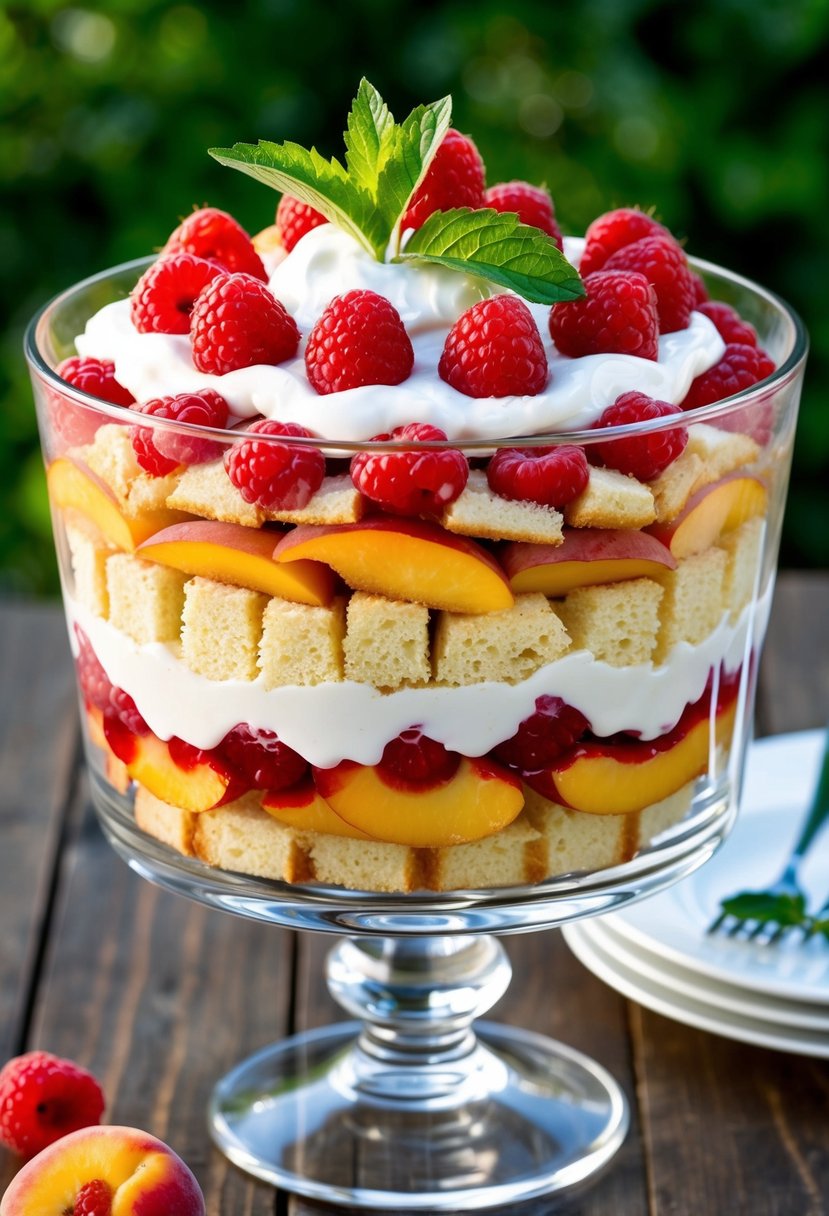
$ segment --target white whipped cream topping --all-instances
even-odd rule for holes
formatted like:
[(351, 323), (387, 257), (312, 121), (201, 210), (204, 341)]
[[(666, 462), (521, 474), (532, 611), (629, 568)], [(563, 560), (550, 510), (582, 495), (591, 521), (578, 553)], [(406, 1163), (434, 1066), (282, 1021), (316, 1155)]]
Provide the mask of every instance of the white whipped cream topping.
[(316, 766), (328, 768), (347, 758), (367, 766), (379, 762), (386, 743), (411, 726), (421, 726), (427, 736), (462, 754), (478, 757), (514, 734), (520, 722), (532, 713), (538, 695), (556, 694), (585, 714), (597, 734), (607, 736), (621, 730), (637, 730), (644, 739), (654, 738), (675, 726), (685, 706), (702, 696), (710, 671), (722, 663), (727, 671), (735, 671), (763, 641), (771, 600), (770, 585), (755, 608), (747, 607), (734, 625), (725, 614), (716, 629), (698, 646), (679, 642), (659, 668), (649, 663), (620, 669), (595, 659), (587, 650), (575, 651), (543, 667), (519, 684), (488, 682), (468, 686), (405, 689), (384, 695), (370, 685), (347, 681), (309, 686), (289, 686), (266, 690), (260, 681), (211, 681), (192, 672), (166, 644), (138, 644), (73, 600), (66, 599), (72, 645), (78, 648), (72, 625), (75, 621), (87, 635), (110, 681), (130, 694), (153, 732), (165, 741), (175, 734), (198, 748), (213, 749), (237, 722), (275, 731), (279, 738)]
[[(140, 402), (158, 396), (211, 388), (221, 393), (238, 419), (262, 414), (278, 421), (299, 423), (318, 436), (354, 441), (364, 440), (416, 420), (441, 427), (451, 440), (487, 439), (590, 426), (619, 394), (635, 389), (661, 400), (680, 403), (694, 378), (720, 360), (725, 345), (710, 320), (695, 311), (689, 328), (660, 337), (658, 361), (607, 353), (573, 359), (558, 354), (548, 334), (546, 306), (531, 305), (547, 353), (551, 374), (546, 390), (535, 396), (471, 399), (439, 379), (437, 367), (447, 332), (460, 314), (491, 291), (482, 280), (433, 265), (378, 263), (357, 241), (331, 224), (312, 229), (273, 271), (269, 286), (297, 320), (304, 338), (331, 299), (353, 289), (370, 289), (389, 298), (399, 311), (412, 339), (416, 361), (412, 375), (400, 386), (369, 385), (321, 396), (307, 383), (302, 346), (297, 358), (278, 366), (256, 365), (218, 376), (201, 373), (193, 366), (189, 335), (139, 334), (131, 324), (129, 299), (110, 304), (93, 316), (75, 342), (80, 354), (114, 361), (117, 378)], [(581, 242), (568, 243), (567, 254), (577, 261)]]

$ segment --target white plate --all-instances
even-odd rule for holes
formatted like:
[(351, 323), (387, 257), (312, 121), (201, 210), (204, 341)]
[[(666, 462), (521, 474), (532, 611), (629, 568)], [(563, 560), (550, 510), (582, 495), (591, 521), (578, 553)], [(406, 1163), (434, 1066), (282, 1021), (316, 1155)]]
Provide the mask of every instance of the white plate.
[(824, 1034), (829, 1041), (829, 1010), (814, 1004), (789, 1001), (755, 992), (701, 975), (633, 945), (617, 935), (600, 917), (579, 924), (581, 937), (599, 949), (606, 956), (630, 973), (669, 990), (679, 1002), (689, 999), (706, 1003), (717, 1009), (743, 1018), (760, 1019), (782, 1028), (791, 1027)]
[[(716, 981), (781, 999), (829, 1006), (829, 940), (817, 937), (804, 944), (795, 932), (773, 947), (705, 932), (718, 913), (721, 899), (745, 889), (763, 889), (778, 876), (798, 833), (817, 775), (822, 746), (822, 730), (772, 737), (753, 744), (749, 750), (741, 809), (733, 832), (714, 858), (687, 878), (655, 896), (601, 918), (617, 937), (625, 938), (639, 953), (644, 951)], [(818, 907), (829, 895), (829, 824), (813, 844), (800, 873), (811, 906)]]
[(563, 933), (569, 947), (580, 961), (600, 979), (627, 997), (658, 1013), (685, 1024), (738, 1041), (786, 1052), (829, 1059), (829, 1036), (824, 1032), (812, 1032), (792, 1027), (784, 1028), (760, 1018), (743, 1016), (717, 1008), (702, 1000), (679, 997), (668, 988), (629, 971), (617, 958), (608, 955), (585, 931), (586, 926), (577, 923), (564, 928)]

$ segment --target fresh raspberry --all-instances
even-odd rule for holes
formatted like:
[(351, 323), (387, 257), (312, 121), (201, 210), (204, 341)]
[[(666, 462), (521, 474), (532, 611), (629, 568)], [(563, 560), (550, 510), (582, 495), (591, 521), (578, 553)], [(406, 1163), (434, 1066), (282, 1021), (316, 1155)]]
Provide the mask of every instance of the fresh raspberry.
[(681, 405), (685, 411), (722, 400), (764, 379), (774, 370), (775, 364), (761, 348), (743, 343), (727, 343), (721, 361), (695, 379)]
[(485, 169), (477, 148), (472, 140), (451, 127), (441, 143), (422, 181), (412, 196), (400, 225), (401, 231), (420, 228), (432, 213), (439, 210), (444, 211), (460, 207), (480, 208), (483, 204), (485, 184)]
[(578, 267), (583, 277), (603, 268), (608, 259), (618, 250), (625, 246), (652, 235), (671, 236), (668, 230), (651, 216), (637, 208), (620, 208), (603, 214), (595, 219), (589, 226), (585, 235), (585, 247)]
[[(468, 479), (468, 461), (460, 451), (453, 449), (446, 450), (361, 452), (352, 457), (350, 469), (353, 484), (366, 497), (388, 512), (407, 516), (437, 514), (459, 497)], [(374, 441), (399, 440), (421, 442), (447, 441), (447, 436), (441, 429), (427, 424), (412, 423), (395, 429), (390, 433), (375, 436)]]
[(425, 736), (418, 726), (405, 731), (386, 745), (378, 767), (388, 776), (406, 786), (420, 787), (436, 785), (450, 780), (457, 770), (460, 760), (458, 753), (447, 750), (442, 744)]
[(305, 363), (309, 381), (319, 394), (326, 394), (371, 384), (398, 385), (411, 375), (414, 359), (412, 344), (397, 310), (387, 299), (370, 290), (355, 290), (333, 299), (314, 326), (309, 337), (305, 353)]
[(131, 298), (131, 317), (134, 327), (141, 333), (187, 334), (190, 330), (191, 315), (196, 300), (207, 285), (223, 272), (219, 264), (188, 253), (179, 253), (160, 258), (147, 269), (133, 290)]
[(190, 330), (193, 348), (193, 361), (198, 371), (221, 375), (237, 369), (258, 364), (278, 364), (295, 357), (301, 337), (296, 322), (262, 282), (247, 274), (219, 274), (199, 296), (193, 308)]
[(696, 310), (706, 316), (714, 325), (726, 344), (736, 344), (757, 346), (757, 333), (753, 326), (742, 319), (736, 311), (727, 304), (720, 302), (704, 302), (696, 305)]
[[(182, 465), (200, 464), (218, 458), (224, 449), (218, 442), (159, 427), (146, 427), (132, 426), (130, 430), (131, 442), (139, 465), (153, 476), (163, 476)], [(142, 404), (136, 412), (198, 426), (224, 428), (228, 422), (229, 408), (223, 397), (211, 390), (203, 390), (198, 393), (185, 393), (170, 397), (153, 399)]]
[[(670, 429), (610, 440), (593, 445), (589, 451), (594, 462), (632, 476), (644, 482), (656, 477), (680, 455), (688, 441), (687, 427), (679, 426)], [(634, 423), (683, 413), (681, 407), (651, 398), (643, 393), (632, 391), (619, 396), (613, 405), (607, 407), (594, 425), (594, 429)]]
[(263, 281), (267, 281), (268, 276), (248, 234), (232, 216), (218, 209), (207, 207), (195, 211), (176, 228), (165, 245), (164, 253), (186, 252), (199, 257), (216, 261), (229, 272), (249, 274)]
[[(128, 407), (134, 404), (134, 396), (116, 380), (114, 364), (109, 361), (73, 356), (61, 362), (55, 370), (59, 377), (85, 393), (116, 405)], [(98, 428), (107, 421), (106, 417), (90, 408), (76, 404), (60, 392), (52, 391), (49, 395), (49, 413), (56, 435), (62, 443), (63, 448), (85, 445), (93, 440)]]
[(288, 194), (284, 194), (279, 203), (276, 214), (276, 225), (285, 251), (290, 252), (305, 234), (318, 226), (328, 222), (325, 216), (311, 206)]
[(325, 458), (320, 450), (312, 446), (284, 444), (250, 437), (260, 435), (312, 438), (311, 432), (296, 424), (277, 422), (263, 419), (251, 425), (245, 433), (246, 437), (225, 452), (224, 465), (230, 479), (247, 503), (256, 504), (265, 509), (291, 510), (304, 508), (318, 490), (325, 475)]
[(141, 715), (132, 697), (122, 689), (112, 687), (110, 695), (109, 710), (131, 734), (143, 736), (150, 733), (149, 727)]
[(238, 724), (224, 738), (217, 749), (223, 758), (245, 778), (251, 788), (276, 791), (295, 785), (306, 775), (308, 764), (298, 753), (279, 740), (275, 732), (265, 729), (255, 729), (247, 724)]
[(659, 327), (656, 294), (644, 275), (629, 271), (600, 271), (589, 275), (584, 281), (586, 295), (582, 298), (557, 304), (552, 307), (549, 319), (550, 334), (561, 354), (574, 357), (603, 353), (622, 353), (652, 360), (658, 359), (658, 339)]
[(625, 246), (607, 259), (603, 268), (605, 272), (617, 270), (635, 271), (644, 275), (655, 290), (660, 332), (667, 333), (687, 328), (695, 301), (695, 288), (685, 254), (671, 236), (649, 236)]
[(542, 695), (536, 699), (534, 713), (522, 721), (515, 735), (498, 745), (494, 750), (495, 757), (509, 767), (525, 772), (532, 772), (550, 765), (590, 729), (590, 723), (582, 713), (556, 696)]
[(583, 449), (574, 445), (564, 445), (557, 447), (517, 448), (501, 448), (492, 457), (486, 469), (488, 483), (493, 492), (504, 498), (522, 501), (529, 501), (552, 507), (560, 507), (574, 499), (586, 488), (589, 478), (589, 467)]
[(87, 636), (76, 622), (74, 629), (79, 648), (76, 664), (77, 677), (85, 703), (89, 706), (103, 711), (110, 703), (111, 684), (97, 657)]
[(563, 239), (556, 220), (553, 202), (548, 190), (517, 179), (510, 182), (497, 184), (487, 189), (484, 196), (484, 206), (503, 213), (512, 212), (517, 214), (522, 223), (535, 227), (553, 237), (559, 248), (563, 249)]
[(460, 316), (447, 336), (438, 366), (439, 376), (459, 392), (475, 398), (538, 394), (545, 388), (548, 378), (547, 358), (534, 318), (525, 303), (516, 296), (503, 294), (479, 301)]
[(104, 1097), (100, 1086), (92, 1074), (72, 1062), (44, 1051), (32, 1051), (9, 1060), (0, 1071), (0, 1142), (25, 1158), (32, 1157), (52, 1143), (70, 1132), (99, 1123), (104, 1109)]
[(82, 1185), (77, 1193), (72, 1210), (72, 1216), (111, 1216), (113, 1192), (109, 1184), (101, 1179), (96, 1179)]

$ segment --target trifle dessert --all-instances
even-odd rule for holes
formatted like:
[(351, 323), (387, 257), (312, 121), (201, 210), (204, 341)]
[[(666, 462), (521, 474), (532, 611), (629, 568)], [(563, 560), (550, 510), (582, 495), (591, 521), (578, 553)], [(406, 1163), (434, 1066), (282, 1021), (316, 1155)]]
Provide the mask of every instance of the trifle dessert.
[[(363, 81), (348, 120), (345, 165), (290, 144), (238, 145), (213, 155), (282, 191), (275, 222), (251, 238), (228, 213), (203, 207), (180, 222), (151, 263), (117, 278), (132, 289), (80, 318), (73, 344), (35, 372), (66, 603), (93, 771), (150, 837), (211, 867), (295, 883), (395, 892), (516, 886), (619, 864), (719, 797), (736, 770), (768, 608), (792, 430), (794, 371), (781, 383), (787, 336), (765, 320), (760, 290), (713, 271), (701, 277), (674, 236), (647, 211), (622, 207), (595, 218), (582, 239), (562, 238), (548, 191), (522, 181), (488, 185), (475, 143), (452, 127), (448, 98), (395, 123), (376, 91)], [(717, 287), (744, 309), (708, 296)]]

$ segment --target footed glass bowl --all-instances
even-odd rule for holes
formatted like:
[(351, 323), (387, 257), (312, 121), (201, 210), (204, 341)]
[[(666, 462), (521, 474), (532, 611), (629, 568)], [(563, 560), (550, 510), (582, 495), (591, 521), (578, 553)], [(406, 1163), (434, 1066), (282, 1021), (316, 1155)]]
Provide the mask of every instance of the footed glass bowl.
[[(136, 414), (84, 394), (55, 373), (93, 312), (128, 295), (146, 260), (99, 275), (62, 294), (35, 318), (25, 339), (39, 418), (96, 809), (107, 838), (133, 869), (155, 883), (226, 911), (287, 927), (345, 934), (329, 956), (327, 983), (353, 1021), (290, 1039), (254, 1055), (217, 1083), (210, 1111), (211, 1135), (233, 1162), (257, 1177), (320, 1201), (377, 1208), (456, 1210), (500, 1206), (577, 1184), (603, 1166), (620, 1146), (628, 1124), (626, 1097), (600, 1065), (534, 1033), (472, 1021), (503, 995), (511, 970), (497, 935), (554, 927), (646, 897), (691, 872), (715, 852), (736, 814), (756, 673), (769, 607), (806, 345), (803, 327), (787, 305), (751, 282), (697, 261), (712, 297), (727, 301), (755, 326), (777, 369), (762, 383), (681, 418), (694, 437), (674, 480), (643, 488), (657, 503), (660, 526), (627, 524), (631, 535), (656, 535), (670, 556), (661, 574), (633, 560), (596, 584), (516, 583), (542, 620), (565, 626), (558, 658), (543, 641), (493, 643), (484, 614), (466, 600), (476, 585), (506, 587), (510, 565), (481, 533), (459, 543), (443, 519), (428, 522), (413, 562), (417, 571), (437, 560), (451, 594), (438, 604), (404, 589), (411, 535), (391, 521), (391, 542), (369, 548), (368, 586), (337, 549), (312, 548), (307, 566), (330, 560), (341, 579), (316, 572), (300, 591), (285, 592), (275, 548), (302, 518), (232, 516), (222, 454), (240, 435), (143, 416), (140, 424), (156, 448), (181, 460), (156, 479), (135, 465), (131, 436)], [(577, 704), (592, 728), (562, 762), (519, 774), (497, 749), (540, 704), (556, 697)], [(373, 685), (360, 667), (376, 632), (405, 619), (430, 652), (431, 676)], [(238, 725), (273, 757), (273, 732), (315, 769), (285, 790), (259, 789), (226, 741)], [(383, 768), (387, 744), (406, 730), (429, 734), (439, 721), (450, 760), (438, 779), (406, 781)], [(598, 434), (588, 431), (462, 443), (473, 468), (481, 469), (497, 447), (594, 446)], [(347, 460), (357, 450), (408, 447), (348, 442), (334, 435), (324, 440), (285, 440), (320, 448), (336, 488), (348, 487)], [(343, 648), (345, 666), (326, 679), (309, 676), (317, 654), (294, 618)], [(465, 686), (440, 676), (453, 644), (484, 666)], [(673, 418), (602, 431), (601, 441), (671, 430)], [(610, 639), (591, 632), (591, 613), (612, 606)], [(266, 568), (238, 558), (245, 528)], [(280, 681), (274, 648), (293, 654), (292, 679)], [(598, 525), (565, 511), (566, 523), (587, 533)], [(308, 532), (316, 545), (324, 531), (318, 514)], [(359, 520), (335, 526), (353, 536)]]

